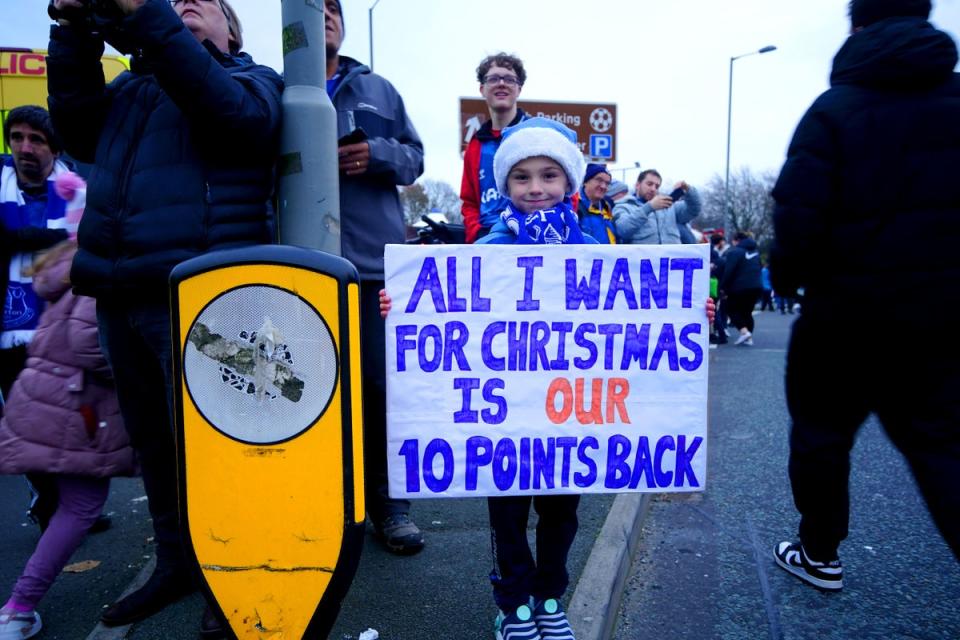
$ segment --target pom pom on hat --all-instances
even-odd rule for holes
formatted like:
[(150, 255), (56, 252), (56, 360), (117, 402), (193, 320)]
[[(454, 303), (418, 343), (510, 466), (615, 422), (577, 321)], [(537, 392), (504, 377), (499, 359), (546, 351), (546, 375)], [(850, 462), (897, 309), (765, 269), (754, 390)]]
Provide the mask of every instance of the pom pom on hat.
[(54, 188), (57, 195), (67, 202), (65, 215), (66, 221), (66, 228), (71, 239), (76, 239), (77, 229), (85, 207), (86, 189), (86, 182), (78, 175), (69, 171), (65, 171), (57, 176), (54, 183)]
[(504, 129), (501, 143), (494, 157), (493, 166), (497, 187), (501, 194), (507, 195), (507, 176), (514, 165), (528, 158), (542, 156), (553, 159), (562, 167), (567, 177), (569, 189), (566, 193), (568, 197), (580, 189), (582, 177), (585, 171), (585, 161), (576, 143), (576, 133), (564, 125), (554, 120), (542, 117), (534, 117), (522, 121), (516, 125)]

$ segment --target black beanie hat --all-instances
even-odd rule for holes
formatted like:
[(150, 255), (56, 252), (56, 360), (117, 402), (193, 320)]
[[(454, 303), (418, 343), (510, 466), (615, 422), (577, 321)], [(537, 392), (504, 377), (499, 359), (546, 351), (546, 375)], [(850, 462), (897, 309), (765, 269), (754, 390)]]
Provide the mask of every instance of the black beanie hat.
[(595, 176), (600, 173), (604, 173), (612, 178), (612, 177), (607, 169), (605, 164), (591, 163), (587, 165), (585, 175), (583, 179), (583, 183), (589, 180)]
[(851, 0), (849, 7), (850, 20), (853, 27), (866, 27), (885, 19), (895, 17), (916, 17), (928, 19), (931, 9), (931, 0)]

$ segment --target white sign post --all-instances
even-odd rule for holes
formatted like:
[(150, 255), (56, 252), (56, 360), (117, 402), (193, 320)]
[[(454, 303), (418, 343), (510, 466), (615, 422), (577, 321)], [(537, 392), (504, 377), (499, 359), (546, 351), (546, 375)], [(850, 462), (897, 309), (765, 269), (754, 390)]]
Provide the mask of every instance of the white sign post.
[(638, 246), (574, 245), (452, 245), (386, 246), (386, 288), (394, 303), (387, 319), (388, 459), (390, 496), (409, 498), (460, 497), (531, 494), (703, 491), (707, 454), (708, 326), (704, 307), (709, 293), (709, 245)]

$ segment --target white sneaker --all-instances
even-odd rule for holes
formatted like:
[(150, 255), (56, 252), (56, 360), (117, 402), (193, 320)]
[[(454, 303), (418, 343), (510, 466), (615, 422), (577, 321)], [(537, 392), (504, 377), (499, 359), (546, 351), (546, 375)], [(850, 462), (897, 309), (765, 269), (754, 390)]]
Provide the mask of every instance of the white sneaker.
[(741, 333), (735, 342), (736, 345), (741, 345), (752, 339), (752, 333), (748, 331), (744, 332), (746, 333)]
[(39, 633), (42, 627), (42, 624), (39, 616), (35, 611), (19, 612), (12, 609), (2, 609), (0, 612), (0, 640), (23, 640), (33, 637)]
[(843, 586), (843, 570), (842, 563), (837, 559), (827, 562), (818, 562), (810, 559), (801, 543), (785, 541), (778, 544), (773, 551), (774, 559), (779, 566), (799, 578), (821, 589), (829, 591), (840, 591)]
[(750, 338), (743, 342), (743, 346), (752, 346), (755, 344), (751, 336)]

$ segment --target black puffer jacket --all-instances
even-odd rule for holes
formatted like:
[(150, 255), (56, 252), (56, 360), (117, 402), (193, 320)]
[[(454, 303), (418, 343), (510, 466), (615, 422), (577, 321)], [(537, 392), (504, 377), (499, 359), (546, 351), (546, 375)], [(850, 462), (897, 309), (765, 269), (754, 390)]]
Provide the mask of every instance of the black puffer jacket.
[(771, 253), (771, 273), (775, 290), (787, 294), (799, 287), (805, 287), (804, 314), (824, 316), (869, 311), (898, 314), (897, 320), (926, 321), (924, 309), (943, 309), (943, 300), (960, 300), (960, 262), (957, 258), (955, 231), (960, 221), (960, 196), (957, 173), (960, 162), (960, 76), (952, 71), (958, 62), (957, 47), (949, 36), (918, 18), (894, 18), (878, 22), (850, 36), (835, 58), (830, 89), (819, 97), (801, 120), (789, 149), (788, 158), (774, 190), (776, 243)]
[(719, 290), (727, 294), (750, 290), (762, 290), (762, 268), (760, 256), (755, 240), (751, 238), (745, 238), (726, 251), (724, 257), (724, 264), (719, 282)]
[(70, 276), (77, 292), (101, 298), (165, 298), (169, 271), (179, 262), (212, 250), (270, 241), (269, 219), (274, 163), (279, 144), (282, 80), (274, 70), (254, 64), (248, 55), (224, 55), (209, 43), (200, 43), (185, 27), (166, 0), (149, 0), (124, 21), (124, 27), (141, 49), (130, 71), (105, 88), (99, 61), (103, 44), (70, 27), (52, 27), (48, 65), (51, 115), (68, 152), (80, 160), (94, 163), (88, 182), (86, 210), (78, 233), (79, 249)]

